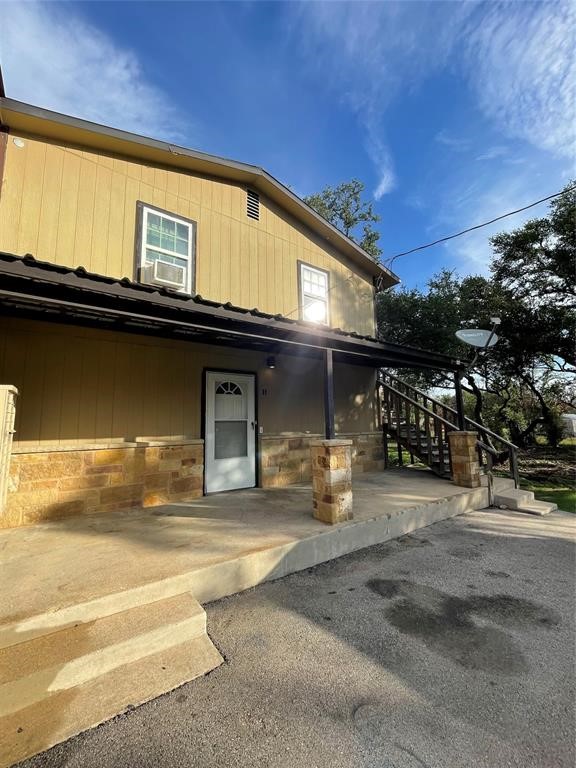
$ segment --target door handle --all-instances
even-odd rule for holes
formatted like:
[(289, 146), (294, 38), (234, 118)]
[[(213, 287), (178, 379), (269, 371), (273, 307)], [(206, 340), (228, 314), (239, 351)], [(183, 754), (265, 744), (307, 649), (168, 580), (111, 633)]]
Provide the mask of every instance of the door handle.
[(251, 424), (251, 426), (253, 431), (255, 430), (256, 422), (252, 421)]

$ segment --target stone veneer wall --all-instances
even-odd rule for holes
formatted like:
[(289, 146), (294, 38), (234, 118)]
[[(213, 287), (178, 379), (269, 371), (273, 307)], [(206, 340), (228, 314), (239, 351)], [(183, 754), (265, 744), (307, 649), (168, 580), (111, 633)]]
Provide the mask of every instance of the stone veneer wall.
[(384, 467), (384, 455), (383, 432), (378, 432), (351, 434), (340, 434), (336, 438), (352, 439), (352, 471), (357, 473), (362, 472), (383, 471)]
[[(17, 527), (70, 516), (127, 509), (140, 506), (153, 506), (201, 497), (203, 492), (204, 448), (202, 439), (175, 443), (153, 443), (32, 450), (25, 452), (20, 449), (11, 456), (8, 497), (0, 519), (0, 528)], [(321, 435), (294, 435), (290, 436), (265, 436), (260, 439), (261, 465), (261, 486), (266, 487), (281, 487), (300, 482), (310, 482), (312, 478), (310, 443)], [(337, 437), (352, 440), (352, 473), (383, 470), (382, 432), (341, 435)]]
[(5, 508), (0, 516), (0, 528), (16, 527), (69, 516), (128, 509), (137, 506), (152, 506), (198, 498), (203, 494), (204, 448), (202, 439), (175, 443), (156, 443), (132, 444), (110, 447), (68, 448), (13, 453), (10, 468), (8, 495)]
[[(260, 480), (262, 487), (281, 487), (300, 482), (309, 482), (312, 478), (312, 470), (310, 446), (311, 441), (321, 439), (322, 435), (289, 435), (287, 436), (265, 436), (260, 439), (261, 473)], [(381, 432), (340, 434), (336, 437), (352, 441), (352, 469), (354, 473), (372, 471), (381, 471), (384, 467), (383, 437)]]

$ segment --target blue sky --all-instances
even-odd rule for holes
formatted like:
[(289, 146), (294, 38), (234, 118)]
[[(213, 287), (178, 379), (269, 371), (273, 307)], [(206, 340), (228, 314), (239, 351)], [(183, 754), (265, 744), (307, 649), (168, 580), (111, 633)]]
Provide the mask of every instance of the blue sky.
[[(384, 257), (488, 219), (559, 190), (576, 173), (574, 148), (576, 117), (576, 5), (562, 2), (405, 2), (210, 2), (2, 3), (1, 52), (7, 95), (56, 110), (262, 166), (302, 196), (352, 177), (361, 178), (380, 216)], [(397, 261), (395, 267), (405, 286), (421, 285), (441, 267), (455, 268), (461, 274), (485, 272), (489, 254), (488, 235), (545, 212), (545, 205), (496, 226)]]

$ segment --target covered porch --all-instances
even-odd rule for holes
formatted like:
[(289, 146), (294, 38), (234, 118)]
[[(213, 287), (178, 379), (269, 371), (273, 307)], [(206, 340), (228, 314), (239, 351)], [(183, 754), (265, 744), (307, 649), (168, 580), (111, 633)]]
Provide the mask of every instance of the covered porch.
[[(0, 532), (3, 593), (0, 610), (0, 731), (0, 767), (8, 766), (213, 670), (224, 661), (210, 638), (203, 604), (336, 558), (362, 548), (397, 538), (444, 519), (489, 506), (488, 487), (462, 488), (442, 480), (427, 469), (403, 469), (361, 474), (354, 479), (354, 517), (331, 527), (311, 517), (311, 487), (307, 482), (284, 488), (254, 489), (217, 494), (179, 503), (68, 518)], [(513, 481), (497, 480), (505, 488)]]
[[(451, 358), (353, 333), (179, 294), (119, 279), (0, 253), (0, 323), (4, 336), (4, 349), (0, 351), (0, 380), (18, 389), (14, 446), (3, 453), (12, 455), (7, 503), (0, 517), (0, 527), (14, 527), (74, 516), (190, 501), (214, 490), (251, 487), (281, 487), (312, 480), (312, 444), (319, 440), (346, 442), (352, 474), (383, 469), (385, 462), (380, 404), (377, 393), (377, 370), (384, 368), (441, 368), (458, 374), (460, 363)], [(246, 472), (236, 485), (209, 482), (216, 463), (216, 415), (211, 405), (218, 394), (219, 378), (228, 392), (245, 383), (246, 411), (241, 414), (233, 459), (246, 455)], [(322, 496), (332, 496), (344, 489), (335, 480)], [(225, 464), (234, 444), (228, 440), (221, 464)], [(222, 470), (217, 479), (233, 476), (234, 467)]]
[[(0, 613), (0, 647), (24, 641), (121, 610), (189, 591), (203, 604), (365, 547), (404, 535), (434, 522), (489, 505), (487, 485), (474, 489), (458, 487), (439, 478), (427, 469), (404, 468), (358, 475), (353, 480), (354, 517), (333, 528), (311, 517), (311, 485), (303, 483), (284, 488), (254, 489), (217, 494), (175, 504), (74, 517), (23, 528), (0, 531), (0, 547), (3, 552), (3, 582), (5, 586)], [(499, 477), (497, 488), (510, 486), (513, 482)]]

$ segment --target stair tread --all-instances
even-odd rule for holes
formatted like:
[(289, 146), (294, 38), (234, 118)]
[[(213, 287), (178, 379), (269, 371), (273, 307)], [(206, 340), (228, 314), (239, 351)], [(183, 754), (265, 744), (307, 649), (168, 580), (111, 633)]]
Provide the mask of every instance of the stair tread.
[(517, 511), (540, 516), (548, 514), (557, 510), (558, 508), (556, 503), (536, 500), (527, 504), (523, 504), (518, 507)]
[(214, 669), (222, 663), (223, 659), (206, 634), (202, 635), (113, 670), (77, 687), (56, 692), (49, 696), (49, 702), (42, 700), (24, 709), (0, 719), (0, 730), (3, 735), (0, 745), (0, 766), (9, 766), (101, 723), (119, 714), (128, 708), (148, 701)]
[(4, 684), (22, 677), (24, 669), (27, 677), (42, 670), (64, 665), (71, 661), (100, 651), (104, 648), (122, 643), (167, 625), (172, 625), (192, 619), (199, 633), (206, 630), (205, 610), (189, 592), (148, 603), (132, 608), (31, 639), (0, 649), (0, 682)]
[[(424, 433), (420, 433), (420, 440), (414, 438), (412, 434), (407, 434), (405, 429), (398, 432), (392, 428), (388, 428), (391, 435), (397, 439), (404, 449), (420, 459), (434, 474), (443, 479), (451, 479), (451, 474), (449, 470), (449, 445), (444, 442), (438, 443), (435, 438), (430, 438)], [(439, 461), (442, 453), (442, 463)]]

